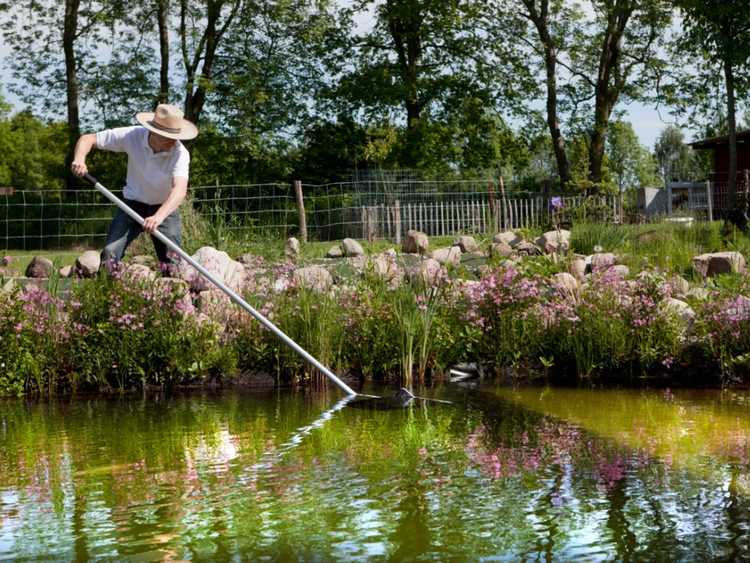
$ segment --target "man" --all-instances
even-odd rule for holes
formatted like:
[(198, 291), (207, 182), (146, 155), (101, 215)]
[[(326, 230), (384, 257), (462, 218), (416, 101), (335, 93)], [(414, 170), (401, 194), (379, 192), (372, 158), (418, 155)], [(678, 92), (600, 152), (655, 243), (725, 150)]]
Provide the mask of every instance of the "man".
[[(178, 208), (185, 198), (188, 182), (190, 154), (180, 141), (195, 138), (198, 133), (197, 127), (183, 117), (183, 113), (176, 106), (161, 103), (154, 112), (137, 113), (136, 118), (141, 126), (123, 127), (82, 135), (76, 145), (71, 170), (77, 177), (87, 174), (86, 157), (94, 147), (115, 152), (126, 152), (128, 156), (127, 178), (123, 193), (123, 201), (145, 220), (142, 227), (119, 208), (110, 226), (105, 245), (101, 255), (103, 264), (111, 264), (120, 261), (130, 243), (143, 231), (152, 234), (157, 230), (179, 246), (181, 239), (181, 224)], [(159, 260), (164, 270), (171, 262), (166, 245), (151, 236)]]

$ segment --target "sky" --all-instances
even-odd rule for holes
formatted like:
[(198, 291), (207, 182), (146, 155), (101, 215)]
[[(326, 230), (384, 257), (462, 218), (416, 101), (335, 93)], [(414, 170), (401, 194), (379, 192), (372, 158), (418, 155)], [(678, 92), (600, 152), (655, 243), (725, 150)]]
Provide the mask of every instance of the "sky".
[[(633, 103), (629, 105), (618, 105), (616, 109), (624, 112), (624, 120), (631, 123), (643, 146), (652, 151), (659, 133), (671, 122), (669, 113), (665, 107), (659, 112), (651, 107), (638, 103)], [(19, 99), (11, 93), (7, 87), (10, 76), (6, 64), (10, 51), (0, 35), (0, 92), (13, 107), (13, 112), (23, 109)], [(372, 15), (365, 14), (360, 16), (359, 31), (371, 25)], [(686, 132), (686, 140), (694, 140), (689, 132)], [(538, 106), (539, 100), (533, 105)]]

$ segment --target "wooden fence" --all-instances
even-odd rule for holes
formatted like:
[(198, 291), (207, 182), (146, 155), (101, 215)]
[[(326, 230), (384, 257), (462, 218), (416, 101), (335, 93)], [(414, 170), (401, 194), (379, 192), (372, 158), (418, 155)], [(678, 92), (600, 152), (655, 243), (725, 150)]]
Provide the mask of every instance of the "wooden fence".
[[(347, 236), (368, 240), (389, 239), (399, 243), (408, 230), (418, 230), (430, 236), (450, 236), (463, 233), (470, 234), (487, 234), (513, 229), (537, 227), (550, 221), (548, 201), (541, 196), (506, 200), (470, 199), (455, 201), (401, 204), (398, 199), (391, 204), (382, 204), (349, 209)], [(597, 199), (598, 204), (607, 207), (615, 221), (619, 221), (622, 214), (617, 197), (603, 196)], [(567, 215), (582, 204), (584, 196), (562, 197), (562, 209)]]

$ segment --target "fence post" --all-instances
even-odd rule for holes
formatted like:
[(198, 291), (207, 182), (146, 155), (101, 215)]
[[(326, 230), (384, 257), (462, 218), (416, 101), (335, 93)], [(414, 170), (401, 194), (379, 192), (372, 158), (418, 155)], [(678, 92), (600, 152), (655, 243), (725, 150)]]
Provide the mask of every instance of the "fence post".
[(301, 242), (306, 243), (308, 240), (307, 233), (306, 220), (303, 197), (302, 184), (300, 180), (294, 180), (293, 183), (298, 213), (299, 230)]
[(400, 202), (397, 198), (394, 203), (393, 213), (394, 217), (395, 243), (395, 244), (400, 245), (401, 243), (401, 219), (400, 206)]
[(501, 223), (500, 227), (503, 231), (508, 229), (508, 205), (504, 185), (504, 180), (502, 174), (499, 178), (499, 186), (501, 194), (501, 205), (502, 209), (501, 216)]

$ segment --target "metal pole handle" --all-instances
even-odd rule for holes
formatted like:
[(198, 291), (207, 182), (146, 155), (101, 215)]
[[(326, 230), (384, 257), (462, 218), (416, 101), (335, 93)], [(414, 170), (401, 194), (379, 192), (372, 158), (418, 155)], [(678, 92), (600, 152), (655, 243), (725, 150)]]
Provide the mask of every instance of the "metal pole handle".
[[(263, 325), (270, 330), (311, 365), (321, 372), (346, 393), (351, 396), (357, 396), (356, 392), (288, 336), (274, 324), (218, 279), (171, 240), (157, 230), (152, 234), (155, 237), (192, 266), (211, 282), (229, 296), (231, 300), (248, 312)], [(84, 177), (100, 192), (120, 209), (143, 227), (144, 219), (88, 173)]]

